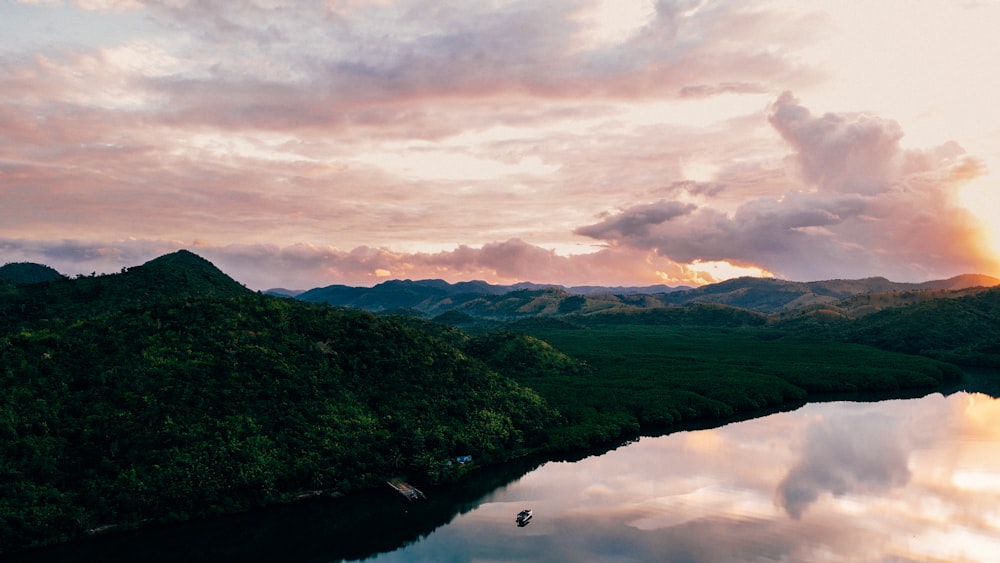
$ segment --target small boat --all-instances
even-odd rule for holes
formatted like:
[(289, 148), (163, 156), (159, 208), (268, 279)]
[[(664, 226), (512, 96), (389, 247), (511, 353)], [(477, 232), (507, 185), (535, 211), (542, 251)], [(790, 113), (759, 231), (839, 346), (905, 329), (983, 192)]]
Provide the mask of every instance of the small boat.
[(526, 526), (530, 521), (533, 515), (532, 510), (530, 509), (526, 509), (521, 511), (517, 514), (516, 521), (517, 526), (522, 527)]

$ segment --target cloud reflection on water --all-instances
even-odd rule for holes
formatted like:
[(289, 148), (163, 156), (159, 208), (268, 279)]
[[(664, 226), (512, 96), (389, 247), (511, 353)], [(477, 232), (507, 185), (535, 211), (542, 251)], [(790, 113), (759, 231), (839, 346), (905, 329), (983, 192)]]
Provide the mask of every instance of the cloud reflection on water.
[(866, 413), (862, 415), (826, 418), (812, 424), (808, 430), (803, 449), (802, 459), (793, 467), (778, 487), (776, 498), (779, 505), (792, 517), (798, 519), (806, 508), (826, 492), (838, 497), (850, 493), (881, 493), (906, 484), (910, 478), (908, 466), (906, 446), (901, 437), (898, 421), (878, 413)]
[[(636, 561), (805, 560), (985, 561), (1000, 554), (1000, 402), (983, 395), (959, 394), (946, 397), (934, 395), (920, 399), (869, 403), (824, 403), (715, 429), (643, 439), (609, 453), (570, 463), (548, 463), (490, 496), (483, 504), (418, 543), (380, 558), (386, 560), (511, 560), (525, 556), (537, 561), (598, 560)], [(537, 515), (529, 528), (517, 529), (512, 516), (523, 506), (531, 506)]]

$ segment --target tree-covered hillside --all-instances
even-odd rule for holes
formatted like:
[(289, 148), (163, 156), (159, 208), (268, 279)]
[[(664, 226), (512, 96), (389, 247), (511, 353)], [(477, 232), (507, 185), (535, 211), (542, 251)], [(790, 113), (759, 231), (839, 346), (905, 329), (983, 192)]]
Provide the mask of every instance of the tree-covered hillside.
[(1000, 367), (1000, 289), (994, 288), (965, 296), (922, 301), (910, 306), (883, 310), (854, 321), (838, 323), (826, 328), (825, 332), (834, 338), (873, 345), (883, 349), (913, 354), (919, 354), (961, 364), (991, 367)]
[(913, 292), (950, 292), (976, 287), (990, 287), (1000, 284), (1000, 279), (982, 275), (962, 275), (951, 278), (918, 283), (899, 283), (879, 277), (851, 280), (841, 279), (806, 282), (796, 282), (771, 278), (741, 277), (696, 288), (651, 286), (645, 288), (584, 286), (571, 288), (524, 283), (507, 286), (496, 286), (480, 282), (463, 282), (452, 284), (439, 280), (390, 280), (370, 288), (336, 285), (310, 290), (295, 297), (306, 301), (361, 308), (376, 312), (405, 308), (433, 317), (455, 310), (478, 320), (507, 320), (537, 316), (557, 316), (615, 311), (621, 312), (698, 304), (726, 305), (765, 314), (781, 314), (833, 304), (854, 296), (874, 293)]
[(152, 304), (194, 297), (216, 297), (225, 298), (254, 293), (225, 274), (208, 261), (188, 251), (181, 250), (152, 260), (140, 266), (124, 269), (118, 274), (95, 276), (81, 276), (74, 279), (60, 277), (54, 281), (17, 288), (3, 293), (0, 299), (0, 332), (13, 330), (22, 325), (43, 322), (53, 323), (67, 320), (84, 318), (117, 309), (138, 309)]
[(500, 462), (539, 444), (556, 414), (536, 395), (435, 337), (369, 313), (334, 309), (238, 290), (237, 295), (196, 297), (192, 293), (211, 293), (227, 284), (210, 270), (162, 270), (163, 260), (124, 273), (23, 288), (12, 302), (38, 304), (36, 309), (8, 308), (10, 328), (0, 338), (0, 551), (72, 537), (109, 525), (133, 525), (243, 509), (316, 491), (339, 492), (378, 485), (394, 474), (407, 474), (425, 483), (448, 478), (459, 468), (447, 462), (457, 455), (472, 455), (478, 463)]
[(0, 279), (14, 285), (23, 285), (57, 280), (62, 277), (58, 271), (48, 266), (32, 263), (22, 262), (20, 263), (10, 263), (0, 266)]
[[(929, 389), (962, 375), (953, 365), (861, 344), (944, 358), (997, 358), (1000, 289), (888, 311), (850, 322), (778, 324), (762, 313), (717, 303), (665, 304), (655, 295), (570, 295), (559, 289), (524, 289), (500, 295), (451, 296), (456, 307), (438, 318), (475, 331), (408, 316), (375, 314), (253, 293), (192, 252), (180, 251), (115, 274), (23, 284), (0, 282), (0, 552), (77, 537), (90, 531), (228, 512), (309, 495), (341, 493), (377, 486), (399, 474), (427, 484), (454, 479), (471, 466), (453, 463), (457, 456), (473, 455), (473, 466), (502, 462), (529, 452), (561, 452), (607, 443), (644, 429), (661, 431), (680, 423), (713, 421), (812, 399), (828, 392)], [(500, 318), (517, 320), (499, 332)]]

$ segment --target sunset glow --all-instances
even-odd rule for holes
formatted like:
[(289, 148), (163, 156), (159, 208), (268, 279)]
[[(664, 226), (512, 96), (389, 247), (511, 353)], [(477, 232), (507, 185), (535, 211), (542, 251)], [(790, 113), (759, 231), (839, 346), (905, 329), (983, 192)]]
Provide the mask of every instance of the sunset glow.
[(190, 248), (251, 288), (368, 285), (396, 277), (603, 285), (698, 284), (744, 275), (803, 280), (884, 276), (896, 281), (922, 281), (969, 273), (1000, 275), (1000, 130), (992, 116), (1000, 85), (991, 65), (1000, 58), (1000, 3), (925, 0), (911, 2), (807, 1), (601, 0), (458, 2), (440, 0), (250, 1), (237, 10), (216, 0), (195, 3), (136, 0), (11, 0), (0, 5), (0, 262), (44, 262), (67, 275), (118, 271), (180, 248)]
[[(491, 519), (493, 509), (509, 515), (511, 505), (544, 495), (547, 520), (571, 521), (588, 534), (552, 534), (545, 548), (562, 560), (587, 559), (593, 536), (626, 537), (614, 559), (643, 560), (654, 559), (821, 561), (991, 561), (1000, 546), (1000, 492), (997, 426), (1000, 402), (988, 396), (958, 393), (946, 396), (937, 393), (909, 401), (812, 403), (800, 409), (715, 428), (651, 437), (572, 463), (549, 463), (494, 493), (473, 511), (457, 518), (450, 526), (468, 526), (471, 519)], [(437, 533), (424, 542), (443, 542), (443, 534)], [(501, 542), (493, 532), (483, 542)]]

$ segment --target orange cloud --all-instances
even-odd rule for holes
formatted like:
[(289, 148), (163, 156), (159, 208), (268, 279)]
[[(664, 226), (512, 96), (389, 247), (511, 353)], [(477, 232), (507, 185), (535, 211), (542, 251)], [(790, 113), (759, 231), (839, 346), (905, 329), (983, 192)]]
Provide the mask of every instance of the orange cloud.
[[(784, 94), (773, 104), (769, 122), (794, 149), (792, 178), (800, 177), (801, 185), (786, 192), (745, 201), (732, 213), (720, 212), (709, 204), (697, 206), (667, 200), (632, 206), (595, 224), (576, 229), (577, 234), (641, 249), (649, 249), (678, 262), (725, 260), (758, 265), (782, 277), (802, 280), (883, 275), (902, 280), (921, 280), (967, 272), (996, 272), (998, 264), (984, 245), (982, 227), (958, 199), (960, 183), (980, 172), (982, 168), (954, 142), (927, 151), (905, 150), (898, 145), (903, 132), (897, 123), (864, 114), (828, 114), (815, 117), (790, 94)], [(670, 208), (684, 211), (668, 215), (649, 211)]]
[(40, 261), (67, 275), (92, 272), (113, 273), (123, 268), (138, 265), (155, 257), (182, 248), (189, 248), (212, 262), (236, 280), (258, 290), (279, 287), (306, 289), (334, 284), (371, 286), (387, 278), (442, 279), (453, 282), (475, 279), (502, 284), (528, 281), (566, 285), (594, 285), (625, 286), (662, 284), (679, 285), (698, 285), (716, 280), (705, 273), (648, 253), (622, 249), (607, 249), (592, 253), (566, 256), (516, 239), (488, 244), (478, 248), (460, 245), (451, 250), (431, 253), (404, 253), (382, 248), (360, 247), (348, 250), (302, 244), (280, 247), (276, 245), (212, 245), (200, 240), (188, 243), (165, 240), (122, 240), (99, 243), (66, 240), (50, 241), (0, 239), (0, 253), (6, 262)]

